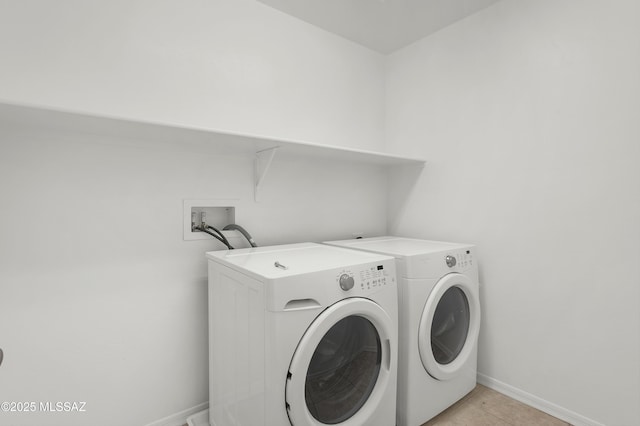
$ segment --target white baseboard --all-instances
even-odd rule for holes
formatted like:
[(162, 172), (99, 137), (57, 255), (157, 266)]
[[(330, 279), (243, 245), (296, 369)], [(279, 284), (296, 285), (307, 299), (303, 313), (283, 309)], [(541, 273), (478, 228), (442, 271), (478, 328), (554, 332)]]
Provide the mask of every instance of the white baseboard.
[(208, 409), (192, 415), (187, 419), (187, 426), (215, 426), (215, 424), (209, 424), (209, 411)]
[(575, 426), (606, 426), (596, 421), (588, 418), (531, 394), (507, 384), (482, 374), (478, 373), (477, 378), (478, 383), (537, 409)]
[(209, 405), (208, 401), (174, 414), (162, 419), (153, 422), (146, 425), (147, 426), (181, 426), (187, 423), (187, 418), (194, 414), (202, 411), (208, 409)]

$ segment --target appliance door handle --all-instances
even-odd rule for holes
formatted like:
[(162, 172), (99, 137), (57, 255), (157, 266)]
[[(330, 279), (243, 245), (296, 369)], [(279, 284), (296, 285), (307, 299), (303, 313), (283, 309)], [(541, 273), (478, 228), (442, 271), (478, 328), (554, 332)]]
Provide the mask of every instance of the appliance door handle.
[(388, 371), (391, 369), (391, 344), (389, 339), (386, 339), (385, 341), (386, 351), (388, 355), (387, 358), (386, 362), (386, 366), (385, 366)]

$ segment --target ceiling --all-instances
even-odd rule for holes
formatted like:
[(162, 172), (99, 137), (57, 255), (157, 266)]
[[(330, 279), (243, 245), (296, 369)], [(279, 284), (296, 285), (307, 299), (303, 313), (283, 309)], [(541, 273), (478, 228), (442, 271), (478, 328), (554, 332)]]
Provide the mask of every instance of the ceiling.
[(267, 5), (314, 25), (384, 54), (390, 53), (418, 40), (495, 3), (500, 0), (257, 0)]

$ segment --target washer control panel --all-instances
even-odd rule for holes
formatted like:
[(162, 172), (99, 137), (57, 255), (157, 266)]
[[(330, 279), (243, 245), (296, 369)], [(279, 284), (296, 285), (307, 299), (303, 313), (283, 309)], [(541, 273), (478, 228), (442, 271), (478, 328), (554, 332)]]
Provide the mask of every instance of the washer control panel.
[(444, 259), (446, 264), (449, 268), (457, 267), (456, 269), (464, 270), (469, 268), (473, 266), (474, 262), (472, 251), (467, 249), (468, 250), (464, 250), (447, 254)]
[(358, 293), (377, 290), (395, 282), (395, 276), (393, 272), (388, 270), (383, 264), (379, 264), (356, 270), (343, 270), (336, 278), (337, 283), (343, 291), (348, 292), (354, 290), (359, 290)]

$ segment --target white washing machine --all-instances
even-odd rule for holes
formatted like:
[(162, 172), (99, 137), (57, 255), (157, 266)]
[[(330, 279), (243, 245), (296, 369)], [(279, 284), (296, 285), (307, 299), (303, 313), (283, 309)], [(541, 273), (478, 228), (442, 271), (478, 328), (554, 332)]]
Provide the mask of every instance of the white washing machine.
[(362, 239), (328, 242), (326, 244), (391, 255), (396, 258), (399, 298), (399, 350), (397, 404), (397, 426), (418, 426), (440, 413), (472, 390), (476, 384), (477, 358), (477, 343), (480, 325), (480, 312), (478, 270), (474, 246), (461, 244), (393, 237), (379, 237)]
[(395, 424), (397, 349), (397, 290), (394, 257), (310, 243), (297, 244), (207, 253), (209, 267), (210, 399), (209, 421), (212, 426), (242, 425), (247, 426), (315, 426), (328, 424), (346, 426), (391, 426)]

